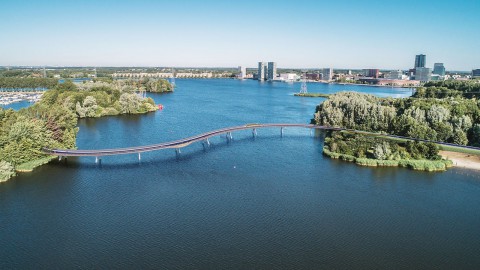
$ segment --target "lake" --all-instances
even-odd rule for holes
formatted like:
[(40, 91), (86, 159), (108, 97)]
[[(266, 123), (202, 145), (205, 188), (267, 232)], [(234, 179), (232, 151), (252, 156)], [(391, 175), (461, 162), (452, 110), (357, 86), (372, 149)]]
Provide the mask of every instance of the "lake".
[[(121, 269), (127, 268), (184, 269), (240, 268), (277, 269), (347, 268), (376, 269), (476, 269), (480, 263), (480, 176), (474, 171), (454, 168), (442, 173), (418, 172), (403, 168), (370, 168), (327, 158), (322, 155), (323, 135), (298, 128), (286, 128), (282, 137), (279, 129), (259, 129), (256, 138), (248, 131), (234, 133), (230, 142), (223, 136), (210, 139), (211, 145), (208, 149), (197, 143), (184, 148), (178, 158), (172, 149), (142, 154), (142, 161), (135, 155), (104, 157), (101, 164), (95, 164), (95, 158), (69, 158), (67, 162), (56, 161), (0, 185), (0, 269), (79, 268)], [(148, 94), (165, 108), (154, 113), (80, 120), (77, 144), (79, 149), (111, 148), (144, 145), (179, 139), (215, 129), (251, 123), (309, 123), (321, 98), (306, 98), (292, 96), (301, 89), (299, 83), (264, 83), (223, 79), (201, 80), (177, 79), (177, 90), (170, 94)], [(345, 90), (357, 91), (382, 96), (405, 97), (411, 94), (410, 89), (308, 83), (309, 92), (333, 93)]]

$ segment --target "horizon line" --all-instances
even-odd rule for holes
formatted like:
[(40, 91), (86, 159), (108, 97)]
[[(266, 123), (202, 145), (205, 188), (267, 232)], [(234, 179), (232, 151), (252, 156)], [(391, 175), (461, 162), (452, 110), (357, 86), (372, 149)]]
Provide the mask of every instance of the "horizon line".
[[(228, 66), (147, 66), (149, 65), (141, 66), (132, 66), (128, 65), (122, 66), (123, 65), (117, 66), (111, 65), (113, 66), (104, 65), (106, 66), (84, 65), (0, 65), (0, 68), (156, 68), (195, 69), (200, 69), (204, 68), (209, 69), (236, 69), (241, 66), (250, 69), (258, 69), (258, 67), (252, 67), (244, 66), (240, 65), (227, 67)], [(303, 67), (299, 68), (289, 67), (277, 67), (277, 69), (287, 69), (298, 70), (307, 69), (316, 70), (326, 68), (331, 68), (335, 70), (359, 70), (374, 69), (391, 71), (392, 70), (396, 70), (407, 71), (414, 68), (401, 69), (395, 68), (391, 69), (387, 68), (349, 68), (327, 67)], [(445, 70), (451, 72), (455, 71), (460, 72), (471, 72), (471, 70), (475, 70), (477, 68), (473, 68), (470, 70)]]

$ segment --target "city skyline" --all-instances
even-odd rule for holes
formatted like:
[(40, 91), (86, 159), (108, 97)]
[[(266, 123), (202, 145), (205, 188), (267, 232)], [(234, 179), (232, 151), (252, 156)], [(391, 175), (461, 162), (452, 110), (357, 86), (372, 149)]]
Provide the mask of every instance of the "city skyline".
[[(92, 1), (73, 2), (53, 1), (10, 1), (0, 3), (0, 14), (3, 20), (0, 26), (1, 50), (0, 66), (126, 66), (221, 67), (247, 66), (252, 69), (260, 59), (272, 59), (279, 64), (279, 68), (310, 68), (333, 67), (337, 69), (412, 69), (412, 56), (420, 54), (427, 55), (426, 67), (433, 67), (434, 63), (444, 63), (448, 71), (468, 71), (480, 67), (480, 55), (474, 53), (480, 44), (480, 36), (474, 34), (475, 28), (480, 22), (476, 15), (480, 9), (480, 2), (464, 0), (455, 2), (455, 10), (450, 1), (404, 1), (401, 6), (383, 1), (373, 1), (367, 5), (353, 1), (339, 3), (311, 1), (299, 1), (297, 5), (285, 7), (282, 1), (245, 1), (241, 4), (217, 1), (185, 1), (181, 3), (161, 1), (103, 1), (99, 3)], [(262, 21), (264, 31), (256, 31), (257, 21), (266, 16), (272, 19)], [(259, 46), (258, 40), (266, 40), (270, 46)], [(418, 16), (417, 10), (423, 10), (422, 16)], [(454, 38), (445, 38), (454, 33)], [(435, 24), (442, 20), (445, 24)]]

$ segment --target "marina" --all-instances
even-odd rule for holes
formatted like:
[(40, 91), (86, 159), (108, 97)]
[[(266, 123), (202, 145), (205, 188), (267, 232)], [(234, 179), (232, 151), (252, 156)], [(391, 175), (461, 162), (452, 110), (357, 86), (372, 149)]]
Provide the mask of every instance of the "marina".
[(43, 94), (43, 92), (0, 92), (0, 106), (4, 106), (24, 101), (27, 101), (31, 103), (34, 103), (40, 100)]

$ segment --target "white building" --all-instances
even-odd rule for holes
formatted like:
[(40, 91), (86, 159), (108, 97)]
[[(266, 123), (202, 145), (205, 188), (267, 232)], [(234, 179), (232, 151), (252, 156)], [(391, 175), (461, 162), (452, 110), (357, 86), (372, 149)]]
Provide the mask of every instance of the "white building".
[(238, 67), (238, 71), (237, 78), (240, 79), (245, 79), (247, 75), (246, 71), (246, 67), (244, 66), (240, 66)]
[(293, 73), (282, 73), (277, 79), (281, 81), (291, 82), (296, 81), (300, 78), (299, 77), (297, 74)]
[(395, 70), (386, 74), (385, 78), (388, 79), (396, 80), (400, 80), (404, 79), (404, 75), (406, 77), (406, 76), (403, 71), (399, 70)]

